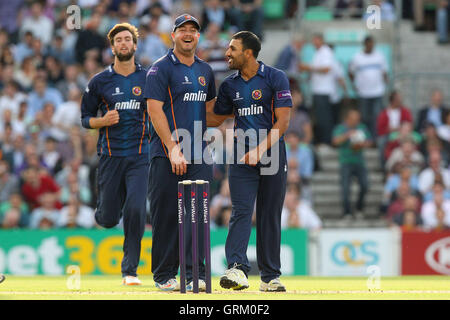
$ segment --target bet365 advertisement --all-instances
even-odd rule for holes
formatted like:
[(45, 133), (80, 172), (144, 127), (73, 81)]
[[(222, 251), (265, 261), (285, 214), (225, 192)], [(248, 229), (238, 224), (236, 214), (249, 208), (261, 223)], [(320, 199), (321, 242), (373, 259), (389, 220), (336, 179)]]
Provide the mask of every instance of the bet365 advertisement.
[[(66, 274), (67, 268), (72, 265), (79, 266), (81, 274), (115, 274), (120, 275), (120, 266), (123, 255), (122, 247), (123, 241), (123, 232), (117, 228), (107, 230), (53, 230), (49, 231), (29, 230), (0, 231), (0, 273), (20, 275), (61, 275)], [(308, 274), (307, 230), (287, 230), (282, 233), (281, 253), (282, 275), (304, 275)], [(227, 229), (211, 230), (211, 265), (213, 275), (221, 275), (226, 268), (225, 245)], [(151, 232), (146, 232), (142, 241), (140, 265), (138, 269), (138, 275), (151, 275), (151, 253), (152, 245)], [(258, 274), (256, 258), (256, 233), (253, 229), (250, 239), (247, 254), (252, 267), (251, 274)]]

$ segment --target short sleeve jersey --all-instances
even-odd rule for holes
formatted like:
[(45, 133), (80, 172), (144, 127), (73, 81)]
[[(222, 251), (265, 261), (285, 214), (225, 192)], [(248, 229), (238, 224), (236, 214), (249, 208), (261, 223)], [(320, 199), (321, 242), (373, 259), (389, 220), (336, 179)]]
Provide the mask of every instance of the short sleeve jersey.
[(99, 155), (117, 156), (121, 157), (149, 153), (149, 140), (148, 133), (149, 127), (147, 110), (145, 100), (143, 96), (143, 91), (145, 83), (146, 70), (136, 63), (136, 71), (126, 77), (115, 72), (112, 65), (103, 71), (94, 76), (90, 81), (82, 97), (81, 110), (81, 119), (83, 127), (90, 128), (89, 122), (90, 118), (95, 117), (100, 113), (102, 116), (110, 110), (117, 110), (120, 118), (119, 123), (114, 125), (100, 128), (97, 149)]
[[(250, 129), (256, 130), (257, 135), (261, 129), (269, 131), (277, 120), (275, 114), (275, 108), (284, 107), (292, 107), (292, 101), (289, 82), (287, 77), (284, 72), (275, 68), (268, 66), (259, 61), (260, 65), (256, 75), (247, 81), (242, 78), (240, 72), (231, 75), (224, 80), (219, 89), (217, 100), (214, 107), (214, 113), (222, 115), (234, 113), (235, 119), (235, 129), (242, 129), (244, 132)], [(260, 143), (259, 139), (255, 142)], [(283, 140), (282, 136), (279, 141)], [(250, 144), (246, 143), (247, 147)]]
[[(185, 134), (189, 133), (191, 140), (191, 150), (190, 155), (183, 150), (184, 155), (188, 161), (200, 160), (203, 159), (203, 152), (206, 147), (206, 143), (203, 139), (206, 129), (206, 102), (216, 98), (216, 90), (214, 76), (212, 69), (207, 63), (195, 56), (194, 62), (191, 66), (181, 63), (171, 48), (166, 55), (162, 57), (154, 63), (147, 73), (144, 95), (145, 99), (153, 99), (163, 102), (163, 110), (167, 118), (170, 130), (173, 136), (180, 142), (184, 140)], [(152, 125), (150, 131), (150, 157), (168, 157), (168, 150), (161, 140)]]

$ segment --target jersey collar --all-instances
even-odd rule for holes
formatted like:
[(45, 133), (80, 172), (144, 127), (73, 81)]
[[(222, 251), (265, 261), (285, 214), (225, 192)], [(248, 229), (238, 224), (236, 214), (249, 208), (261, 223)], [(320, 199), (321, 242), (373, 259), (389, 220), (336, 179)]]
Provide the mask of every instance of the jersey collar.
[[(169, 59), (172, 63), (176, 65), (181, 63), (174, 53), (173, 54), (173, 49), (169, 49), (167, 55)], [(200, 60), (195, 54), (194, 57), (195, 62), (198, 62)]]
[[(108, 71), (109, 71), (111, 75), (116, 74), (117, 74), (114, 69), (114, 67), (113, 69), (114, 63), (112, 63), (112, 64), (108, 66)], [(140, 64), (135, 62), (135, 66), (136, 66), (135, 72), (137, 72), (143, 70), (143, 68)]]
[[(266, 66), (262, 61), (258, 61), (258, 62), (260, 65), (256, 75), (262, 77), (263, 79), (266, 75), (267, 71), (266, 72), (267, 67)], [(242, 75), (240, 71), (238, 71), (231, 77), (236, 78)]]

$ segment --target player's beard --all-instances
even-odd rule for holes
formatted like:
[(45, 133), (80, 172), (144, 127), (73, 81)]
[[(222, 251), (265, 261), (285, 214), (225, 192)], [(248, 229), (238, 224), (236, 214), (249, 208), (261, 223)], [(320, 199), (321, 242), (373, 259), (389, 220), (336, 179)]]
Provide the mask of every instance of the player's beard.
[(135, 52), (134, 48), (132, 48), (125, 54), (121, 54), (120, 52), (116, 52), (115, 55), (119, 61), (123, 62), (124, 61), (128, 61), (134, 56)]

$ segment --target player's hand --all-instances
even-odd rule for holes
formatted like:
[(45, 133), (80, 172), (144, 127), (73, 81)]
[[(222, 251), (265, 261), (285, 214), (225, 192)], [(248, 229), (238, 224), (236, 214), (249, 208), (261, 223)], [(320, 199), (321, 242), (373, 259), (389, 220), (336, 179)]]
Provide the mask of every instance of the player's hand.
[(242, 162), (244, 163), (251, 166), (256, 166), (256, 164), (260, 161), (261, 157), (260, 153), (258, 152), (258, 148), (254, 148), (245, 154), (240, 160), (241, 164)]
[(177, 175), (182, 175), (186, 173), (187, 171), (187, 162), (178, 144), (175, 144), (175, 145), (172, 149), (169, 154), (169, 159), (171, 163), (172, 167), (172, 172), (176, 174)]
[(118, 123), (120, 119), (119, 114), (117, 110), (109, 110), (103, 117), (104, 126), (110, 126), (114, 125)]

